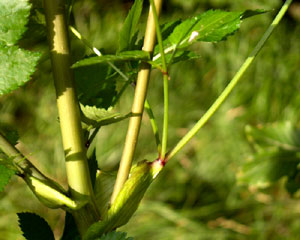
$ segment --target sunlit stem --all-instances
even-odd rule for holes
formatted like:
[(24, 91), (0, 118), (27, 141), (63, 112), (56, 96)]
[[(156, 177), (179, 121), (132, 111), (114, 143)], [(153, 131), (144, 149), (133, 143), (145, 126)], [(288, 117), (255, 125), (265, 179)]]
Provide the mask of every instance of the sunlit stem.
[[(112, 204), (116, 198), (118, 194), (121, 190), (128, 177), (131, 167), (138, 138), (142, 117), (144, 108), (144, 104), (146, 96), (148, 85), (149, 78), (151, 67), (148, 63), (142, 62), (140, 68), (138, 75), (134, 98), (132, 106), (132, 112), (134, 116), (130, 118), (126, 138), (119, 169), (111, 200)], [(155, 28), (155, 24), (153, 14), (153, 10), (151, 6), (150, 8), (144, 41), (143, 50), (152, 53), (154, 48), (156, 35)], [(159, 13), (162, 5), (162, 0), (155, 0), (155, 4), (157, 12)]]
[[(67, 196), (67, 191), (61, 186), (58, 183), (47, 177), (42, 173), (24, 156), (0, 133), (0, 147), (1, 151), (5, 154), (16, 168), (17, 170), (16, 174), (23, 178), (32, 191), (40, 200), (44, 205), (49, 206), (47, 202), (54, 208), (62, 207), (66, 207), (70, 209), (78, 209), (78, 207), (82, 207), (81, 203), (77, 203), (73, 200)], [(82, 203), (84, 204), (87, 202)]]
[(262, 37), (248, 57), (242, 65), (238, 71), (227, 86), (213, 104), (195, 125), (177, 144), (170, 152), (167, 156), (167, 161), (176, 155), (192, 138), (202, 127), (212, 116), (219, 108), (229, 95), (237, 84), (245, 72), (250, 66), (268, 39), (275, 28), (279, 23), (282, 18), (286, 12), (289, 6), (292, 2), (292, 0), (287, 0), (284, 4), (275, 18)]
[(72, 198), (76, 201), (86, 201), (90, 202), (83, 208), (73, 213), (77, 225), (80, 233), (83, 234), (92, 223), (99, 220), (100, 216), (96, 206), (89, 170), (86, 155), (86, 151), (84, 146), (79, 107), (79, 104), (76, 93), (73, 73), (71, 69), (71, 60), (69, 46), (68, 31), (65, 14), (65, 1), (55, 0), (44, 0), (44, 5), (46, 16), (46, 21), (51, 60), (56, 96), (62, 138), (65, 156), (66, 169), (69, 187)]
[[(155, 138), (158, 150), (159, 154), (161, 150), (161, 145), (159, 137), (158, 129), (156, 120), (151, 107), (151, 106), (146, 98), (145, 102), (145, 106), (144, 106), (150, 119), (150, 121)], [(74, 27), (70, 26), (69, 27), (70, 29), (73, 34), (80, 40), (98, 56), (102, 56), (102, 54), (99, 49), (98, 49), (88, 42)], [(129, 83), (129, 77), (119, 69), (116, 65), (109, 61), (106, 62), (123, 78), (126, 82), (124, 86), (121, 90), (117, 97), (114, 101), (114, 103), (116, 103), (121, 95), (128, 85)], [(94, 134), (98, 133), (99, 128), (97, 131), (94, 131)]]

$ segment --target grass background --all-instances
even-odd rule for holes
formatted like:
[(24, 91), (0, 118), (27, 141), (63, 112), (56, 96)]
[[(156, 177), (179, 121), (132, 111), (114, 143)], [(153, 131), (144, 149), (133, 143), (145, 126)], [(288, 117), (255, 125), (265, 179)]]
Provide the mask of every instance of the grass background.
[[(245, 137), (244, 129), (247, 124), (254, 125), (288, 120), (299, 127), (300, 89), (300, 43), (299, 6), (296, 2), (266, 45), (231, 96), (211, 120), (179, 154), (169, 162), (165, 169), (148, 191), (137, 212), (128, 224), (120, 229), (136, 239), (180, 240), (229, 239), (291, 240), (300, 238), (300, 199), (290, 197), (283, 187), (284, 179), (264, 190), (260, 190), (236, 184), (236, 176), (241, 166), (250, 157), (253, 152)], [(248, 19), (243, 23), (240, 31), (226, 41), (216, 44), (201, 43), (194, 46), (194, 50), (201, 55), (200, 59), (174, 65), (170, 71), (170, 105), (169, 146), (172, 147), (202, 115), (224, 88), (271, 22), (282, 2), (267, 0), (259, 1), (199, 0), (169, 0), (164, 3), (161, 23), (172, 19), (185, 18), (212, 8), (219, 8), (228, 10), (261, 9), (271, 10), (268, 13)], [(18, 146), (42, 171), (66, 186), (66, 181), (62, 147), (49, 59), (46, 53), (31, 81), (14, 93), (0, 97), (0, 124), (11, 126), (17, 129), (20, 135), (20, 142)], [(95, 46), (101, 49), (105, 49), (105, 53), (114, 53), (118, 45), (118, 34), (128, 11), (133, 1), (77, 0), (74, 5), (74, 23), (78, 30)], [(64, 213), (59, 210), (50, 210), (42, 206), (21, 180), (15, 177), (0, 195), (0, 240), (23, 239), (17, 225), (16, 212), (31, 211), (43, 216), (49, 223), (58, 239), (62, 231)], [(121, 156), (128, 120), (119, 123), (103, 128), (97, 138), (97, 159), (101, 169), (115, 169)], [(148, 118), (145, 114), (136, 154), (136, 160), (148, 159), (152, 160), (156, 158), (156, 149)], [(161, 129), (163, 113), (162, 78), (159, 72), (153, 70), (149, 87), (149, 98)], [(117, 107), (120, 112), (129, 112), (133, 91), (128, 89)], [(29, 48), (46, 51), (45, 37), (42, 30), (39, 39), (34, 42), (20, 42)], [(76, 60), (88, 52), (78, 41), (72, 39), (73, 56)], [(145, 21), (148, 2), (145, 0)]]

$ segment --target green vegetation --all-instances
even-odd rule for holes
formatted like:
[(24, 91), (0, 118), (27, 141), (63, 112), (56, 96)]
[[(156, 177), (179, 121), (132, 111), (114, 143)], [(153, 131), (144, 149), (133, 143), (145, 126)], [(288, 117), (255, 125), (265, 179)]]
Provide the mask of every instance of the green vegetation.
[[(251, 239), (268, 240), (298, 239), (300, 235), (299, 199), (300, 99), (298, 92), (300, 71), (300, 27), (296, 4), (292, 6), (252, 65), (244, 75), (229, 97), (201, 130), (179, 152), (175, 151), (163, 170), (153, 168), (149, 162), (140, 162), (144, 159), (155, 160), (160, 153), (162, 162), (168, 158), (168, 153), (205, 113), (218, 97), (246, 59), (271, 23), (281, 6), (279, 1), (177, 0), (164, 1), (160, 14), (160, 27), (153, 25), (154, 32), (161, 33), (163, 47), (169, 49), (163, 54), (161, 43), (155, 46), (153, 60), (148, 49), (141, 51), (146, 24), (147, 11), (151, 1), (136, 0), (132, 8), (132, 1), (68, 1), (68, 22), (76, 29), (69, 31), (72, 60), (77, 94), (80, 104), (84, 144), (89, 145), (86, 157), (70, 151), (71, 147), (62, 144), (60, 126), (64, 120), (57, 109), (46, 30), (45, 10), (40, 1), (32, 1), (31, 11), (27, 1), (3, 1), (0, 5), (0, 16), (5, 16), (5, 21), (0, 20), (0, 81), (7, 79), (11, 86), (0, 85), (0, 94), (11, 92), (0, 97), (1, 150), (0, 185), (0, 222), (0, 240), (23, 239), (18, 223), (27, 239), (39, 239), (45, 235), (66, 240), (78, 237), (71, 214), (66, 214), (66, 230), (63, 234), (66, 212), (61, 209), (50, 209), (41, 204), (72, 209), (71, 213), (81, 207), (80, 217), (91, 211), (95, 214), (86, 221), (89, 226), (99, 214), (103, 221), (92, 225), (84, 239), (95, 239), (94, 235), (109, 231), (118, 226), (122, 226), (118, 230), (126, 233), (110, 233), (97, 239), (159, 239)], [(153, 65), (148, 89), (146, 110), (153, 111), (157, 125), (153, 121), (153, 116), (144, 113), (136, 149), (128, 149), (134, 152), (134, 157), (123, 161), (129, 172), (132, 160), (131, 176), (124, 186), (121, 179), (115, 186), (115, 197), (111, 200), (116, 175), (122, 154), (129, 119), (141, 118), (140, 111), (131, 110), (134, 93), (133, 86), (139, 70), (138, 61), (148, 62), (143, 67)], [(88, 159), (92, 182), (77, 190), (72, 187), (70, 196), (65, 190), (71, 183), (77, 186), (76, 174), (67, 180), (66, 172), (74, 171), (65, 167), (64, 152), (67, 159), (74, 160), (74, 155), (84, 162)], [(190, 37), (198, 28), (218, 17), (231, 27), (223, 29), (216, 25), (215, 29)], [(61, 200), (50, 202), (44, 191), (35, 192), (36, 186), (47, 187)], [(2, 150), (6, 143), (2, 135), (13, 145), (18, 141), (16, 147), (24, 154), (13, 157), (15, 149)], [(41, 232), (25, 231), (30, 221)], [(25, 11), (11, 10), (13, 14), (7, 14), (8, 9), (13, 9), (9, 4), (17, 6)], [(19, 178), (12, 175), (16, 173), (23, 177), (32, 190)], [(94, 185), (95, 197), (88, 188), (90, 184)], [(179, 24), (178, 17), (183, 18), (181, 28), (174, 28)], [(5, 35), (3, 29), (16, 29)], [(50, 180), (45, 176), (50, 176), (60, 184)], [(85, 225), (78, 231), (86, 231)], [(234, 11), (231, 15), (223, 10)], [(96, 163), (101, 171), (96, 171)], [(86, 172), (80, 178), (84, 180)], [(138, 209), (134, 212), (143, 197)]]

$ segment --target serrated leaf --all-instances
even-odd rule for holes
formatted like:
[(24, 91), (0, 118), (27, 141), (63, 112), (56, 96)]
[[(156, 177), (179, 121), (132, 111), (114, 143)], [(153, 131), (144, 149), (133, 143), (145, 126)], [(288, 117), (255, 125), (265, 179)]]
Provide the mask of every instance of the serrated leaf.
[(253, 143), (257, 150), (265, 151), (269, 149), (278, 149), (286, 151), (291, 151), (300, 152), (300, 129), (295, 127), (289, 122), (280, 122), (282, 123), (270, 124), (256, 127), (246, 126), (245, 131), (249, 142)]
[(22, 49), (18, 48), (17, 46), (13, 46), (9, 47), (0, 44), (0, 95), (8, 93), (16, 89), (21, 86), (29, 80), (30, 76), (35, 70), (36, 65), (39, 58), (40, 54), (36, 52), (32, 52)]
[(32, 213), (18, 213), (18, 215), (20, 227), (23, 233), (23, 236), (28, 240), (42, 240), (40, 239), (47, 240), (53, 240), (55, 239), (52, 231), (48, 224), (44, 219), (37, 215)]
[[(215, 42), (220, 41), (226, 39), (230, 35), (232, 35), (235, 31), (239, 29), (241, 21), (242, 16), (247, 12), (249, 16), (248, 11), (236, 12), (230, 12), (219, 10), (211, 10), (192, 18), (188, 19), (174, 29), (173, 33), (168, 38), (169, 42), (173, 45), (184, 47), (190, 44), (195, 41), (200, 41)], [(252, 17), (254, 14), (254, 10), (253, 12)], [(262, 12), (258, 12), (258, 14)]]
[(96, 239), (99, 240), (133, 240), (133, 238), (131, 237), (127, 237), (127, 233), (123, 232), (118, 232), (112, 231), (114, 232), (110, 232), (106, 234), (100, 238)]
[(119, 42), (119, 52), (120, 52), (131, 49), (134, 43), (133, 41), (135, 38), (137, 30), (137, 25), (140, 18), (143, 6), (143, 0), (135, 0), (133, 5), (129, 12), (129, 13), (126, 18), (123, 26), (120, 33)]
[(28, 1), (24, 0), (1, 0), (0, 3), (0, 41), (4, 42), (5, 44), (9, 46), (13, 45), (19, 40), (26, 29), (26, 24), (28, 20), (28, 17), (30, 13), (30, 5)]
[[(188, 46), (197, 41), (213, 42), (217, 42), (225, 39), (239, 29), (242, 18), (253, 16), (257, 14), (261, 14), (263, 12), (260, 10), (254, 11), (250, 11), (230, 12), (219, 10), (210, 10), (191, 18), (185, 20), (175, 27), (173, 31), (164, 42), (165, 52), (170, 52), (178, 48), (183, 48)], [(158, 48), (156, 47), (155, 55), (158, 53)]]
[(106, 55), (91, 57), (81, 60), (72, 65), (72, 68), (78, 68), (80, 67), (93, 65), (101, 63), (110, 61), (111, 62), (115, 62), (135, 60), (149, 60), (150, 58), (150, 56), (148, 52), (139, 50), (135, 50), (133, 51), (128, 51), (119, 53), (121, 54), (115, 55)]
[(25, 25), (27, 24), (28, 18), (30, 11), (30, 4), (24, 0), (12, 0), (10, 1), (4, 0), (0, 2), (0, 95), (11, 92), (21, 86), (28, 81), (30, 76), (34, 71), (40, 55), (39, 53), (31, 52), (21, 49), (17, 46), (13, 46), (19, 40), (26, 29)]
[(75, 79), (77, 88), (77, 92), (79, 100), (83, 105), (95, 106), (99, 108), (108, 108), (112, 105), (114, 97), (117, 95), (116, 87), (116, 83), (113, 79), (108, 79), (109, 77), (108, 66), (105, 64), (99, 64), (77, 68), (74, 71)]
[(100, 127), (106, 125), (107, 125), (118, 122), (127, 118), (131, 116), (131, 114), (123, 114), (117, 113), (113, 111), (113, 108), (106, 109), (102, 108), (98, 108), (94, 106), (85, 106), (81, 105), (82, 114), (83, 114), (82, 120), (84, 129), (90, 130), (93, 128)]
[(241, 170), (238, 175), (238, 182), (240, 183), (258, 187), (263, 188), (267, 187), (281, 178), (285, 176), (293, 176), (297, 168), (298, 163), (299, 164), (300, 160), (296, 153), (292, 152), (282, 151), (277, 151), (273, 152), (264, 152), (255, 156), (253, 160), (243, 165)]
[(4, 189), (4, 188), (8, 183), (11, 178), (16, 172), (13, 168), (9, 168), (3, 161), (3, 160), (0, 159), (0, 191), (1, 193)]

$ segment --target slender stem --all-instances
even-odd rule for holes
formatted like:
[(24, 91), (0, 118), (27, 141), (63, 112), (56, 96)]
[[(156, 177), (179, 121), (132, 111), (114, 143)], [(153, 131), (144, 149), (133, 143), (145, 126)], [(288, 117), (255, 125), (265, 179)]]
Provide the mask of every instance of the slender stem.
[(145, 102), (145, 106), (144, 106), (147, 113), (150, 119), (150, 121), (154, 135), (157, 147), (158, 153), (161, 153), (161, 145), (158, 129), (157, 123), (156, 123), (154, 115), (152, 110), (148, 101), (146, 100)]
[(235, 75), (227, 86), (213, 104), (195, 125), (177, 144), (170, 152), (167, 156), (167, 160), (171, 159), (174, 155), (184, 147), (191, 139), (201, 128), (212, 116), (216, 112), (232, 91), (239, 81), (245, 72), (249, 67), (268, 39), (275, 28), (277, 26), (287, 10), (292, 1), (293, 0), (287, 0), (284, 4), (275, 18), (262, 37), (248, 57)]
[[(155, 138), (159, 154), (161, 151), (161, 145), (158, 130), (157, 123), (152, 110), (151, 106), (148, 101), (146, 98), (144, 106), (150, 119), (150, 121)], [(124, 85), (118, 95), (114, 101), (113, 105), (116, 103), (130, 82), (128, 76), (124, 73), (115, 65), (112, 62), (108, 61), (107, 63), (126, 81)], [(90, 44), (74, 27), (70, 26), (69, 27), (70, 29), (73, 34), (79, 39), (89, 48), (98, 56), (102, 56), (102, 53), (95, 47)], [(98, 130), (93, 132), (94, 135), (94, 133), (96, 134)]]
[[(132, 162), (136, 146), (140, 128), (141, 122), (147, 90), (150, 72), (151, 66), (145, 62), (141, 62), (140, 69), (138, 75), (134, 98), (132, 108), (132, 112), (134, 116), (130, 118), (125, 144), (115, 185), (111, 200), (111, 203), (113, 203), (128, 177)], [(153, 9), (150, 7), (145, 36), (143, 50), (152, 53), (154, 48), (156, 32), (155, 31), (155, 26), (153, 14)], [(162, 0), (155, 0), (155, 5), (158, 13), (159, 13), (162, 5)]]
[(166, 74), (163, 75), (164, 89), (164, 115), (163, 124), (162, 141), (162, 148), (160, 156), (161, 159), (165, 159), (165, 157), (167, 150), (167, 145), (168, 127), (168, 104), (169, 100), (168, 93), (168, 75)]
[[(51, 179), (47, 177), (42, 173), (21, 153), (0, 133), (0, 147), (1, 151), (9, 157), (17, 170), (17, 174), (23, 179), (30, 188), (35, 195), (46, 205), (44, 200), (49, 203), (50, 202), (57, 207), (64, 207), (66, 206), (72, 209), (76, 208), (78, 206), (76, 202), (66, 196), (67, 192), (65, 189), (56, 182)], [(82, 203), (78, 202), (79, 206)]]
[(27, 175), (33, 176), (41, 180), (47, 181), (49, 179), (44, 175), (26, 158), (0, 133), (0, 147), (1, 151), (10, 158), (11, 158), (14, 165), (17, 169), (19, 175), (24, 175), (29, 174)]
[[(74, 35), (79, 39), (88, 47), (98, 56), (102, 56), (102, 54), (97, 48), (92, 46), (75, 28), (71, 26), (69, 26), (69, 28)], [(111, 62), (109, 61), (107, 61), (108, 65), (110, 66), (120, 75), (127, 81), (130, 79), (118, 68)]]
[(87, 198), (91, 204), (89, 210), (85, 209), (74, 217), (82, 235), (91, 224), (99, 219), (99, 214), (96, 207), (86, 156), (86, 152), (84, 147), (83, 136), (80, 119), (79, 104), (76, 95), (73, 74), (70, 67), (71, 63), (69, 49), (69, 45), (68, 34), (65, 16), (64, 1), (60, 0), (44, 0), (49, 44), (50, 48), (52, 65), (56, 92), (59, 117), (66, 162), (66, 167), (68, 182), (71, 194), (75, 201), (80, 201)]
[(156, 30), (157, 38), (158, 43), (161, 55), (163, 73), (164, 91), (164, 118), (163, 123), (162, 142), (162, 146), (160, 154), (160, 159), (164, 159), (166, 154), (167, 148), (168, 125), (168, 76), (168, 72), (166, 60), (164, 52), (163, 42), (157, 14), (153, 0), (149, 0), (152, 7)]

